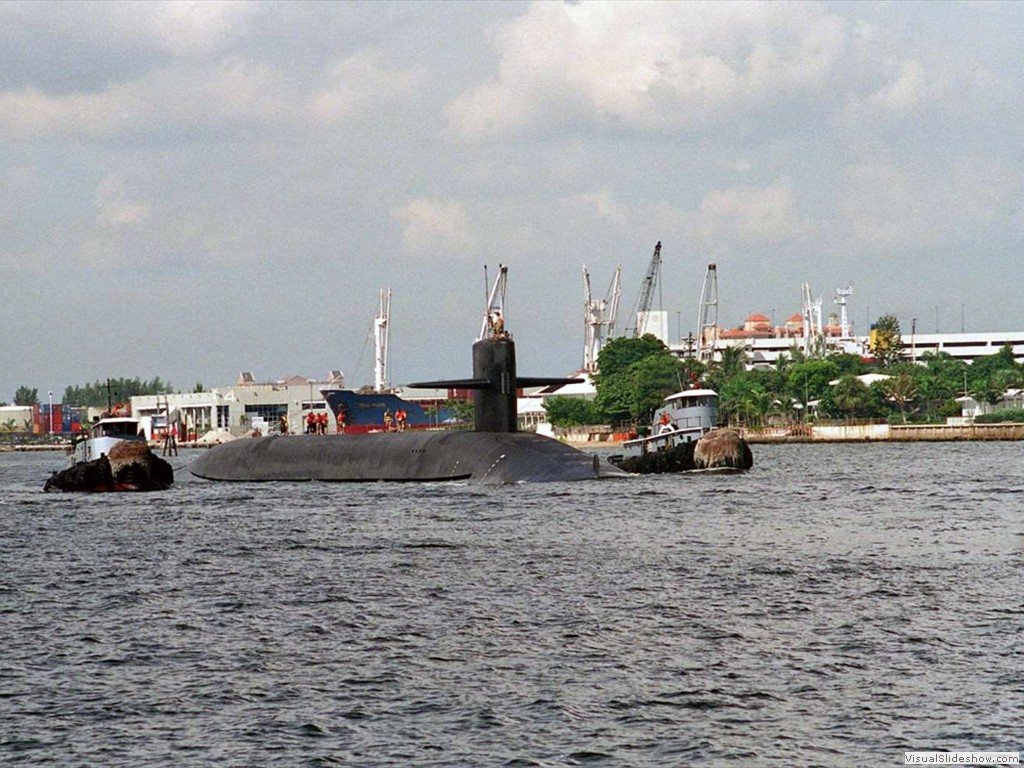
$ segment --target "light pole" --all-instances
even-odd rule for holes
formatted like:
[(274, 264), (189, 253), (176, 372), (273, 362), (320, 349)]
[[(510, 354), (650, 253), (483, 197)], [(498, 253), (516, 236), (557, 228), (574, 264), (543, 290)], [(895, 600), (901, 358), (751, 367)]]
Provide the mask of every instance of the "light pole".
[(48, 435), (52, 437), (53, 429), (53, 391), (48, 392), (49, 399), (48, 422)]

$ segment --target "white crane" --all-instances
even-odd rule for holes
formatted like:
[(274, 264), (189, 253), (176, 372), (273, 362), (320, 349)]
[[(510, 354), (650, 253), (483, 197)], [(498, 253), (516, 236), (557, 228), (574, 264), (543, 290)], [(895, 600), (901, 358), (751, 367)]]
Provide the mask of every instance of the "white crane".
[(709, 263), (707, 269), (701, 295), (698, 323), (697, 356), (701, 362), (708, 362), (713, 361), (717, 344), (718, 300), (717, 271), (716, 263)]
[(388, 388), (387, 371), (388, 355), (390, 306), (391, 300), (391, 291), (389, 287), (380, 291), (379, 309), (374, 321), (375, 367), (374, 386), (375, 392), (385, 392)]
[(823, 354), (823, 344), (824, 336), (822, 318), (822, 298), (812, 299), (810, 284), (805, 281), (802, 285), (802, 317), (804, 349), (804, 353), (809, 356)]
[(606, 340), (614, 336), (617, 313), (621, 292), (621, 265), (616, 265), (614, 276), (605, 297), (601, 299), (595, 299), (592, 294), (589, 273), (584, 263), (583, 270), (585, 301), (584, 311), (585, 327), (584, 356), (583, 370), (591, 374), (597, 370), (598, 356)]

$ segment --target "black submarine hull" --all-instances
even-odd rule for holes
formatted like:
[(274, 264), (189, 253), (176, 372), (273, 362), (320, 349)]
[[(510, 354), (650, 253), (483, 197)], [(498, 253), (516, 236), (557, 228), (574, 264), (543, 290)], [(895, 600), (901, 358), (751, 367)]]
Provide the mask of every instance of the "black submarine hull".
[(586, 453), (549, 438), (530, 433), (504, 432), (442, 432), (367, 433), (363, 435), (287, 435), (239, 439), (211, 449), (193, 462), (190, 471), (196, 476), (210, 480), (258, 482), (262, 481), (407, 482), (464, 481), (482, 484), (497, 484), (574, 481), (629, 476), (623, 470)]

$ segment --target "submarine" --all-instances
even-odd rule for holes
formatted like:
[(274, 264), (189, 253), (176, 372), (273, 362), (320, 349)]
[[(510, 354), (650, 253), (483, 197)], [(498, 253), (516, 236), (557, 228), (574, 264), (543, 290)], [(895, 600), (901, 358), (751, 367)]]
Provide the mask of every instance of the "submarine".
[(516, 399), (517, 388), (574, 382), (578, 379), (521, 377), (516, 374), (515, 343), (504, 324), (504, 302), (508, 267), (503, 264), (489, 296), (480, 335), (472, 347), (473, 378), (411, 383), (413, 388), (458, 388), (475, 390), (473, 431), (429, 431), (318, 435), (279, 435), (235, 440), (213, 448), (192, 463), (190, 470), (197, 477), (217, 481), (257, 482), (261, 481), (408, 482), (463, 481), (476, 484), (501, 484), (574, 481), (630, 476), (624, 470), (589, 454), (545, 436), (518, 431)]

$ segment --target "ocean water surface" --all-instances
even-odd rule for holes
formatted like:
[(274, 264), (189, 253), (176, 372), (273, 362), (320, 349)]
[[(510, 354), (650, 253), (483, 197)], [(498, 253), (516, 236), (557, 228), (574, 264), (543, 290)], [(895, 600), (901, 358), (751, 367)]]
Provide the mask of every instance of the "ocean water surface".
[(754, 446), (755, 468), (745, 475), (641, 477), (618, 481), (485, 488), (459, 484), (217, 484), (193, 478), (186, 469), (196, 452), (176, 457), (176, 487), (160, 494), (92, 495), (42, 494), (43, 482), (66, 461), (61, 454), (0, 453), (0, 764), (23, 766), (668, 766), (898, 765), (905, 750), (1024, 751), (1024, 447), (1019, 443)]

